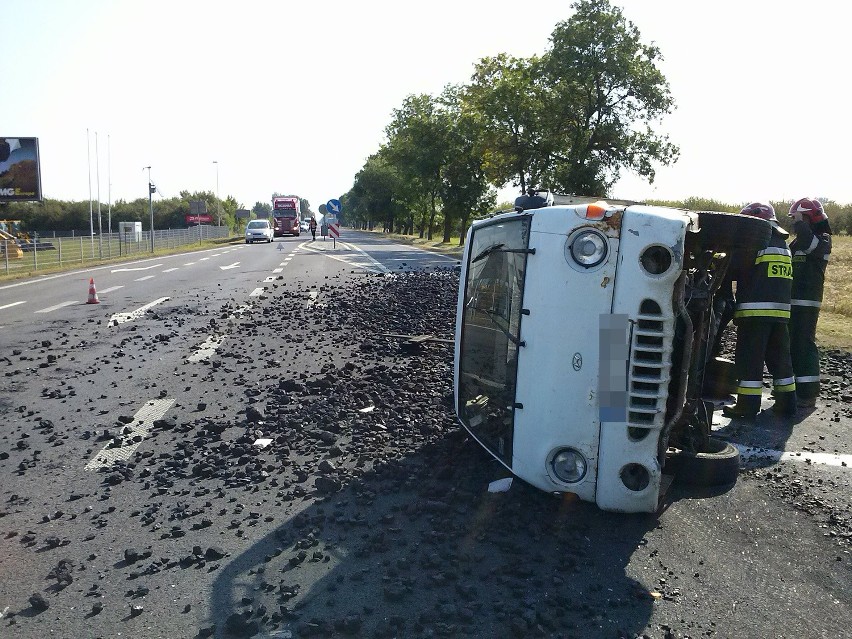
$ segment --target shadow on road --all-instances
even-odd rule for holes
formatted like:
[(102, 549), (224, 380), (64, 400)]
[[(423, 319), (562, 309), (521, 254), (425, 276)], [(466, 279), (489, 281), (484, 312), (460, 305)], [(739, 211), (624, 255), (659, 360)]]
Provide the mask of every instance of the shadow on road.
[(222, 567), (211, 594), (217, 637), (252, 636), (324, 636), (430, 637), (439, 636), (492, 637), (549, 636), (554, 633), (576, 636), (633, 636), (648, 624), (655, 594), (625, 573), (631, 557), (657, 522), (654, 515), (619, 515), (601, 512), (592, 505), (539, 492), (517, 480), (509, 493), (488, 494), (487, 483), (506, 473), (460, 432), (452, 432), (436, 444), (425, 446), (413, 455), (378, 465), (337, 493), (314, 500), (308, 495), (305, 509)]

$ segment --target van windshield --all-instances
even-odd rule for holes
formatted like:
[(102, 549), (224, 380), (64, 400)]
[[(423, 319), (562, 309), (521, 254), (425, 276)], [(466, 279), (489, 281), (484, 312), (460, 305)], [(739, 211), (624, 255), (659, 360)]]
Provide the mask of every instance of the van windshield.
[(507, 465), (511, 464), (516, 379), (524, 280), (531, 218), (526, 216), (484, 226), (475, 230), (470, 241), (462, 318), (459, 367), (458, 414), (472, 433)]

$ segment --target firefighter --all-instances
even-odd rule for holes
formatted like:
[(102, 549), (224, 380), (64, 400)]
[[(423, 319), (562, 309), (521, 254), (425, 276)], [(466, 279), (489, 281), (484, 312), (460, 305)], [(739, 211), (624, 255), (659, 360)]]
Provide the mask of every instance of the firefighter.
[(792, 364), (795, 376), (798, 404), (804, 407), (813, 407), (820, 392), (820, 361), (815, 339), (816, 326), (823, 296), (824, 280), (831, 249), (831, 231), (827, 216), (820, 201), (812, 198), (803, 198), (793, 203), (788, 214), (794, 220), (793, 229), (796, 237), (791, 244), (793, 275), (790, 328)]
[(723, 413), (730, 417), (754, 418), (760, 410), (764, 362), (773, 378), (775, 401), (773, 411), (789, 416), (796, 412), (796, 386), (792, 368), (788, 327), (792, 284), (791, 253), (785, 241), (789, 234), (778, 225), (774, 209), (770, 204), (752, 203), (743, 208), (741, 213), (769, 221), (772, 226), (771, 238), (766, 248), (748, 257), (748, 264), (737, 276), (736, 307), (733, 320), (737, 327), (737, 342), (735, 356), (735, 366), (738, 378), (737, 400), (735, 405), (723, 408)]

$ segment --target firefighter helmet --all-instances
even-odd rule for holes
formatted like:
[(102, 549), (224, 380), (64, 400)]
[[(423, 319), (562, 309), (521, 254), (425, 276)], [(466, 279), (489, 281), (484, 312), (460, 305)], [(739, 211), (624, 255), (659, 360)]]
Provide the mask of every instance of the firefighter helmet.
[(755, 202), (744, 207), (740, 212), (742, 214), (757, 217), (777, 224), (777, 220), (773, 206), (770, 204)]
[(793, 217), (797, 214), (801, 214), (802, 218), (811, 224), (815, 224), (820, 221), (828, 219), (821, 202), (815, 198), (802, 198), (793, 203), (789, 212), (789, 216)]

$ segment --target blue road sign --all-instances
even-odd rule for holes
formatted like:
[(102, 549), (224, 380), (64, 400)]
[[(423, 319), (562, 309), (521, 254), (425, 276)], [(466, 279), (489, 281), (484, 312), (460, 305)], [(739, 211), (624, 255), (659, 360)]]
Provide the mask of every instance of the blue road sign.
[(336, 199), (331, 199), (327, 202), (326, 206), (329, 212), (336, 214), (338, 214), (342, 211), (342, 206), (340, 201)]

